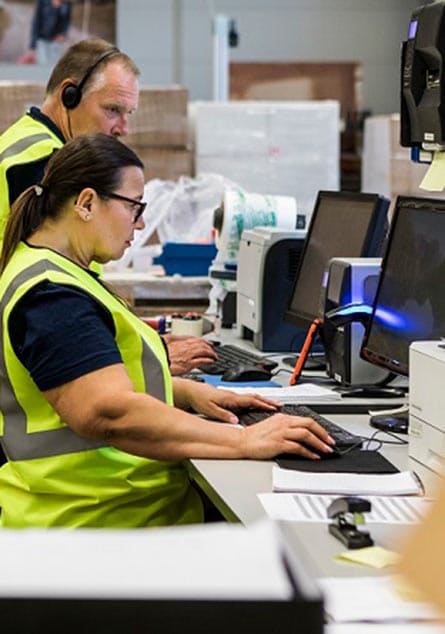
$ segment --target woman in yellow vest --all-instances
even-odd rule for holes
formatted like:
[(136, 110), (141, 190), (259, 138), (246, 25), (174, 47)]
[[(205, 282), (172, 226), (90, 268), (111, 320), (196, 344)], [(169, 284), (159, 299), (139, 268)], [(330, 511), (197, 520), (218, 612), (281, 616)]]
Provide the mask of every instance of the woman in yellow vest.
[[(188, 380), (171, 378), (164, 344), (155, 331), (141, 322), (89, 267), (92, 260), (103, 263), (120, 258), (134, 237), (134, 231), (143, 228), (143, 166), (137, 156), (119, 141), (107, 135), (79, 136), (60, 149), (50, 161), (41, 183), (26, 190), (18, 199), (9, 218), (0, 265), (1, 354), (0, 359), (0, 439), (8, 461), (0, 470), (1, 525), (5, 527), (57, 526), (136, 527), (198, 522), (204, 519), (200, 497), (190, 483), (182, 460), (189, 458), (269, 458), (286, 451), (318, 459), (316, 452), (332, 452), (330, 436), (313, 420), (276, 414), (276, 404), (256, 396), (242, 396)], [(260, 407), (272, 412), (270, 419), (249, 428), (217, 424), (194, 413), (236, 424), (235, 410), (245, 407)]]

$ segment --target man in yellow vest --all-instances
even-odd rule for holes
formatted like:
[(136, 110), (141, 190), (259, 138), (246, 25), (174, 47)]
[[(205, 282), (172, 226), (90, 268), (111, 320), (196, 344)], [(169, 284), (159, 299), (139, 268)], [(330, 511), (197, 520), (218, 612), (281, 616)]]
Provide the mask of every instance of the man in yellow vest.
[[(33, 107), (0, 136), (0, 244), (2, 241), (10, 206), (26, 188), (40, 182), (49, 157), (69, 140), (82, 134), (101, 132), (115, 137), (124, 136), (128, 131), (128, 116), (137, 109), (139, 91), (138, 82), (139, 70), (130, 57), (111, 44), (101, 39), (82, 40), (68, 49), (59, 61), (52, 72), (47, 85), (45, 98), (41, 109)], [(169, 337), (167, 341), (172, 374), (181, 374), (201, 365), (214, 362), (217, 354), (209, 343), (199, 338), (178, 339)]]

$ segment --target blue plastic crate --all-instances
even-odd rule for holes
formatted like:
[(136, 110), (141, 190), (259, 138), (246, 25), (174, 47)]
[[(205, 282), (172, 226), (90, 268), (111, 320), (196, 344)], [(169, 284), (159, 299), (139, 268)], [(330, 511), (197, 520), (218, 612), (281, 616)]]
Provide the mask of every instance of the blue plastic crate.
[(216, 255), (217, 250), (214, 244), (167, 242), (163, 246), (162, 254), (154, 259), (152, 263), (162, 265), (168, 275), (172, 275), (176, 273), (185, 276), (207, 276), (209, 267)]

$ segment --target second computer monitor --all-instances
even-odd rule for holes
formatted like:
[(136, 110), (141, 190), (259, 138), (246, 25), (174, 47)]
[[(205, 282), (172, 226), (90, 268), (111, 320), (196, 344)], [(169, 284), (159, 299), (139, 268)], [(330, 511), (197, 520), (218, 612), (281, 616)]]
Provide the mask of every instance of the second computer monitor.
[(409, 347), (411, 342), (421, 340), (435, 340), (445, 337), (445, 202), (439, 200), (409, 197), (399, 197), (396, 203), (392, 225), (370, 322), (366, 331), (362, 347), (362, 356), (367, 360), (402, 375), (407, 375), (409, 367)]
[(300, 260), (294, 287), (286, 317), (290, 321), (298, 326), (307, 327), (319, 314), (320, 295), (325, 271), (330, 259), (337, 257), (373, 257), (381, 255), (387, 224), (388, 200), (376, 194), (342, 192), (320, 191), (318, 195), (308, 231), (304, 249)]

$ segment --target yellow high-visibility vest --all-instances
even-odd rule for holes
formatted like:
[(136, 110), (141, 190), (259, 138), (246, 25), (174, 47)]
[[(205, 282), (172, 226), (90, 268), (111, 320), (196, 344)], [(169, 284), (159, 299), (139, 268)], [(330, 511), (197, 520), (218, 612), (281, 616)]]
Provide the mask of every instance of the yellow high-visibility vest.
[(49, 404), (17, 357), (9, 339), (8, 320), (12, 309), (28, 290), (44, 280), (79, 288), (88, 293), (110, 313), (115, 327), (115, 339), (127, 371), (137, 392), (147, 393), (169, 404), (173, 404), (172, 385), (164, 346), (157, 333), (143, 322), (93, 276), (70, 260), (50, 250), (30, 247), (21, 242), (0, 278), (0, 311), (2, 327), (2, 349), (0, 357), (0, 439), (8, 461), (0, 470), (0, 489), (1, 525), (5, 527), (36, 527), (61, 526), (116, 527), (125, 528), (199, 522), (203, 519), (200, 498), (191, 485), (183, 463), (151, 460), (128, 454), (103, 443), (82, 438), (72, 431)]
[(9, 199), (9, 188), (7, 178), (7, 172), (11, 167), (34, 162), (51, 156), (54, 151), (60, 149), (63, 145), (63, 141), (43, 123), (26, 114), (6, 130), (0, 137), (0, 248), (2, 243), (10, 208)]

